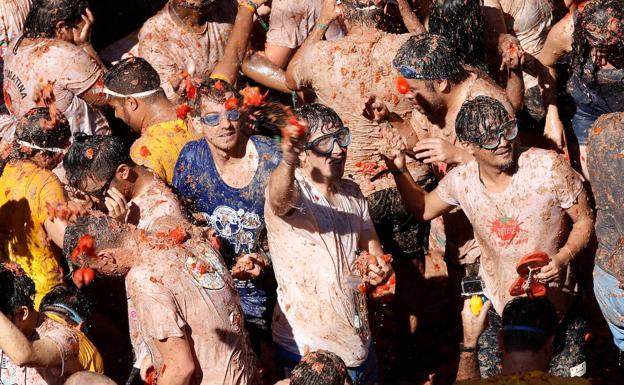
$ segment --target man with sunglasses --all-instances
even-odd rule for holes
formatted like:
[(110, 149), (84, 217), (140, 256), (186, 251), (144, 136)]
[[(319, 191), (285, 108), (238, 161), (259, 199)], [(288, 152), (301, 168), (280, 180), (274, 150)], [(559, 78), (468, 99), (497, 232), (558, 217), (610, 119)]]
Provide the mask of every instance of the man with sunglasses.
[[(593, 227), (593, 216), (580, 177), (564, 158), (553, 152), (534, 148), (521, 148), (516, 141), (518, 131), (514, 118), (498, 100), (485, 95), (464, 102), (456, 118), (456, 135), (466, 150), (474, 159), (451, 170), (432, 193), (424, 192), (404, 170), (404, 146), (398, 145), (386, 163), (392, 171), (404, 201), (410, 211), (423, 220), (430, 220), (450, 211), (455, 207), (461, 207), (473, 226), (475, 237), (481, 249), (481, 261), (480, 274), (484, 282), (484, 293), (491, 300), (493, 309), (489, 314), (490, 326), (479, 340), (479, 360), (482, 376), (487, 377), (498, 374), (501, 354), (497, 349), (496, 334), (500, 326), (500, 315), (506, 303), (511, 299), (510, 288), (518, 276), (516, 266), (523, 257), (538, 251), (548, 254), (551, 260), (531, 277), (547, 286), (547, 295), (556, 307), (560, 322), (559, 331), (564, 341), (555, 352), (551, 369), (554, 375), (571, 376), (584, 374), (583, 333), (584, 323), (576, 307), (575, 298), (576, 289), (571, 267), (572, 260), (587, 246)], [(566, 222), (568, 217), (573, 224), (571, 230), (567, 231)]]
[[(308, 124), (306, 132), (302, 133), (300, 127), (290, 126), (286, 128), (289, 136), (282, 141), (283, 159), (269, 181), (265, 211), (271, 256), (278, 285), (278, 302), (273, 319), (273, 340), (278, 344), (277, 361), (282, 375), (287, 375), (301, 359), (305, 352), (322, 349), (334, 352), (344, 360), (355, 384), (377, 384), (377, 363), (370, 332), (364, 283), (374, 286), (387, 282), (392, 272), (392, 267), (381, 258), (383, 252), (369, 213), (367, 202), (357, 184), (344, 177), (347, 147), (351, 144), (351, 134), (335, 111), (321, 104), (308, 104), (296, 111), (297, 117)], [(360, 253), (369, 253), (364, 262), (369, 273), (362, 278), (356, 266)]]
[(191, 119), (193, 125), (203, 138), (188, 143), (182, 150), (174, 170), (173, 187), (199, 222), (211, 227), (222, 242), (221, 253), (227, 265), (231, 269), (240, 295), (247, 328), (250, 333), (252, 344), (257, 353), (270, 343), (270, 320), (274, 295), (274, 285), (269, 266), (270, 260), (266, 253), (264, 227), (264, 195), (270, 173), (277, 167), (281, 156), (277, 147), (271, 139), (260, 136), (246, 136), (242, 129), (246, 117), (242, 114), (243, 98), (230, 84), (220, 80), (210, 79), (200, 85), (192, 105)]

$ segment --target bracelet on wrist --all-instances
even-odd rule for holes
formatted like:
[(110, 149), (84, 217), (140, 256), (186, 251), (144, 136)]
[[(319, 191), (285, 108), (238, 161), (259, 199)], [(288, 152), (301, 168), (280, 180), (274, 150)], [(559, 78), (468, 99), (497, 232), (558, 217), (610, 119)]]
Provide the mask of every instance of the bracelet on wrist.
[(463, 344), (465, 343), (460, 343), (459, 349), (461, 353), (476, 353), (477, 351), (477, 346), (472, 347), (468, 347)]
[(327, 31), (329, 27), (329, 25), (324, 23), (318, 22), (316, 23), (316, 27), (323, 31)]
[(253, 1), (249, 0), (242, 0), (238, 2), (240, 6), (247, 8), (253, 12), (251, 13), (255, 13), (258, 7), (257, 6)]

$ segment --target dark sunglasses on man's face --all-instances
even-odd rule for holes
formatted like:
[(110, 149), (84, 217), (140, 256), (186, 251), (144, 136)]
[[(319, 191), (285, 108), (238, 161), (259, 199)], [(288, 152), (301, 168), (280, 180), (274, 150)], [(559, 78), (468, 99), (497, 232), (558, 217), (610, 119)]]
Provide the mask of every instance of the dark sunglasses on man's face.
[(503, 137), (510, 142), (517, 138), (518, 132), (518, 127), (517, 120), (514, 119), (506, 122), (499, 126), (499, 127), (495, 134), (491, 136), (482, 143), (480, 145), (481, 148), (489, 150), (493, 150), (499, 147), (501, 140)]
[(305, 149), (314, 151), (316, 153), (322, 156), (330, 156), (333, 151), (336, 142), (342, 149), (346, 149), (351, 143), (351, 138), (349, 128), (343, 127), (333, 133), (322, 136), (310, 142), (305, 145)]

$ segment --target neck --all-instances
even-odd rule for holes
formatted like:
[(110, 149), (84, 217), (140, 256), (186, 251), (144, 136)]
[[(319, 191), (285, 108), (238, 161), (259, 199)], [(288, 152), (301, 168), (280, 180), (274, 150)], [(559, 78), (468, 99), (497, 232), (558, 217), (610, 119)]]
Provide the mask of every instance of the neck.
[(326, 178), (322, 176), (313, 175), (312, 170), (308, 167), (303, 167), (301, 170), (308, 181), (310, 181), (323, 195), (327, 199), (331, 202), (332, 198), (335, 193), (337, 189), (335, 180)]
[(176, 112), (175, 107), (168, 99), (164, 98), (160, 98), (154, 103), (149, 104), (148, 110), (145, 114), (144, 118), (141, 125), (141, 132), (147, 128), (153, 125), (165, 122), (173, 121), (178, 119)]
[(488, 187), (488, 185), (499, 186), (505, 185), (506, 182), (509, 181), (515, 170), (515, 167), (512, 167), (506, 170), (502, 170), (499, 168), (484, 164), (479, 161), (479, 171), (480, 177), (483, 183)]
[(378, 33), (380, 31), (374, 25), (356, 24), (352, 24), (347, 27), (349, 37), (350, 36), (365, 36), (370, 38), (370, 36)]
[(238, 141), (234, 147), (228, 150), (224, 150), (212, 145), (210, 141), (206, 140), (210, 149), (213, 159), (217, 167), (221, 171), (227, 167), (228, 163), (238, 161), (244, 158), (247, 153), (247, 145), (249, 140), (246, 136), (241, 134)]
[(509, 375), (534, 371), (548, 372), (548, 360), (545, 360), (539, 353), (529, 352), (515, 352), (513, 353), (503, 353), (503, 362), (502, 375)]
[(137, 166), (132, 169), (136, 174), (136, 179), (129, 189), (127, 193), (124, 192), (124, 195), (128, 201), (134, 199), (145, 193), (149, 188), (155, 177), (153, 172), (141, 166)]
[(205, 10), (186, 7), (180, 4), (180, 1), (176, 0), (171, 2), (171, 6), (174, 14), (174, 17), (178, 19), (177, 21), (181, 22), (187, 26), (193, 28), (197, 28), (202, 27), (206, 22), (207, 17), (207, 13)]

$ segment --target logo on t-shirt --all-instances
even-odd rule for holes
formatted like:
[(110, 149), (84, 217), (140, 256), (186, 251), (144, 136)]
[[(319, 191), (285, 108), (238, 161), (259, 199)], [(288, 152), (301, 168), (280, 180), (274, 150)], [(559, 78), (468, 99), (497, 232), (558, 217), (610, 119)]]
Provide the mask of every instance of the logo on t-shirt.
[(233, 246), (237, 254), (248, 253), (254, 248), (255, 240), (255, 230), (259, 229), (262, 223), (259, 215), (253, 212), (247, 212), (242, 209), (237, 211), (230, 207), (226, 206), (218, 206), (209, 217), (211, 227), (217, 231), (219, 236), (230, 242)]
[(496, 240), (500, 243), (508, 245), (513, 244), (519, 244), (527, 241), (528, 240), (527, 236), (528, 232), (522, 228), (522, 223), (518, 221), (517, 217), (513, 217), (506, 215), (504, 215), (490, 222), (490, 230), (492, 235), (496, 236)]
[(225, 270), (221, 262), (212, 254), (208, 253), (199, 257), (195, 256), (191, 256), (186, 259), (185, 266), (187, 270), (198, 284), (205, 289), (214, 290), (219, 290), (226, 286), (224, 278)]

